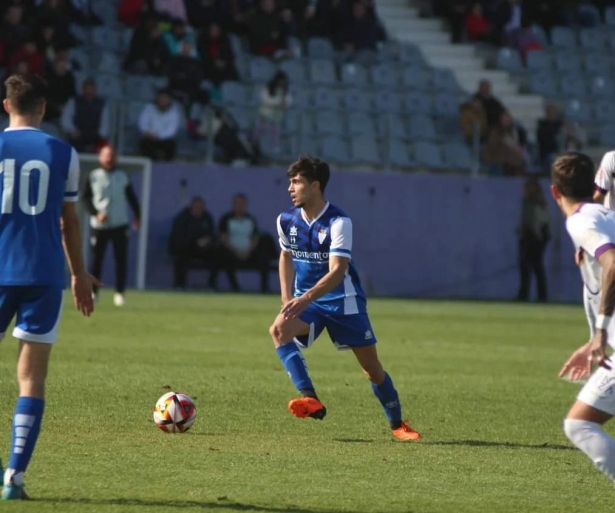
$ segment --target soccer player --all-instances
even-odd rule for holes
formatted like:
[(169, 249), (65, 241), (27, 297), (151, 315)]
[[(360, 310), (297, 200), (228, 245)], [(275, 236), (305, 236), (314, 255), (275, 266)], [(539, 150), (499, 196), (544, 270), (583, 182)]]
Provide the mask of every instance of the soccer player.
[(615, 309), (615, 212), (593, 202), (594, 184), (594, 165), (589, 157), (580, 153), (568, 153), (558, 158), (552, 166), (552, 195), (567, 219), (566, 226), (576, 250), (580, 250), (582, 255), (580, 266), (585, 288), (595, 299), (589, 306), (594, 316), (590, 341), (576, 350), (560, 371), (560, 378), (568, 375), (571, 380), (578, 380), (590, 375), (592, 364), (599, 365), (578, 395), (564, 422), (564, 431), (573, 444), (586, 454), (607, 477), (615, 482), (615, 440), (604, 431), (602, 426), (615, 415), (615, 397), (613, 390), (615, 371), (611, 358), (606, 355), (607, 345), (615, 345), (615, 326), (612, 319)]
[(609, 151), (604, 154), (595, 177), (595, 190), (593, 196), (595, 202), (603, 204), (608, 208), (615, 210), (615, 201), (613, 201), (613, 193), (615, 186), (614, 180), (615, 174), (615, 151)]
[(23, 482), (24, 474), (32, 456), (39, 433), (45, 404), (45, 385), (51, 348), (56, 339), (65, 281), (65, 263), (62, 245), (66, 255), (72, 278), (72, 292), (76, 308), (86, 317), (93, 312), (92, 279), (84, 270), (79, 222), (75, 207), (78, 195), (79, 165), (77, 154), (71, 146), (39, 130), (45, 111), (46, 84), (36, 76), (14, 75), (5, 80), (6, 94), (3, 105), (10, 118), (10, 125), (0, 136), (0, 335), (4, 335), (12, 318), (17, 317), (13, 334), (19, 341), (17, 376), (20, 393), (13, 416), (11, 452), (3, 483), (2, 500), (26, 499)]
[(279, 272), (283, 307), (269, 329), (278, 355), (294, 385), (302, 397), (290, 401), (288, 408), (293, 415), (300, 418), (324, 419), (327, 410), (317, 395), (300, 348), (308, 348), (325, 328), (337, 349), (351, 349), (371, 384), (373, 392), (382, 405), (394, 436), (401, 441), (420, 440), (420, 434), (403, 421), (398, 394), (390, 377), (384, 370), (376, 352), (376, 338), (367, 315), (366, 300), (352, 256), (353, 229), (351, 220), (342, 211), (325, 200), (324, 193), (330, 176), (329, 165), (314, 157), (302, 157), (290, 166), (287, 173), (290, 183), (288, 190), (294, 207), (278, 216), (277, 223), (281, 251)]

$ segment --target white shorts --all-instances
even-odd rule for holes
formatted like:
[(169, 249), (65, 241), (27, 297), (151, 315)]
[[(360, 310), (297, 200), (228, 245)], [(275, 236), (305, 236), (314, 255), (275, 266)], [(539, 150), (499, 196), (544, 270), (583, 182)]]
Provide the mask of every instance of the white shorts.
[(612, 369), (610, 370), (600, 367), (592, 374), (577, 396), (577, 400), (599, 410), (615, 416), (615, 365), (612, 364)]

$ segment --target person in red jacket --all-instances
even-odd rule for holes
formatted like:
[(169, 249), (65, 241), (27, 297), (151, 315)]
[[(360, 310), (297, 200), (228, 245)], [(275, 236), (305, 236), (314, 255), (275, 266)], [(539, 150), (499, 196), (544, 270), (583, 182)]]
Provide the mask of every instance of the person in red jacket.
[(485, 40), (488, 38), (490, 31), (490, 23), (484, 15), (482, 6), (480, 2), (475, 2), (472, 7), (472, 8), (465, 17), (464, 22), (465, 29), (468, 37), (471, 41)]
[(28, 64), (29, 73), (37, 75), (42, 75), (44, 71), (44, 64), (45, 66), (44, 58), (33, 40), (28, 40), (9, 58), (8, 65), (9, 70), (14, 71), (18, 62), (22, 61), (26, 61)]

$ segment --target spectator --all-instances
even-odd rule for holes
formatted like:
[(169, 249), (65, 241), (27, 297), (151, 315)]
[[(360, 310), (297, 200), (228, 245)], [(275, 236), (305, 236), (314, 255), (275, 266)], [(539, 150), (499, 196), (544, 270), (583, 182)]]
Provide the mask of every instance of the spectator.
[[(130, 232), (128, 206), (132, 209), (134, 218), (133, 229), (138, 230), (140, 223), (140, 209), (138, 200), (126, 172), (117, 166), (115, 149), (109, 145), (101, 149), (99, 155), (99, 162), (101, 166), (91, 172), (85, 185), (84, 198), (86, 207), (90, 214), (91, 236), (93, 255), (91, 273), (99, 280), (101, 279), (103, 262), (108, 243), (112, 242), (115, 259), (115, 284), (114, 305), (119, 306), (124, 306), (128, 263), (128, 241)], [(94, 287), (94, 293), (98, 294), (98, 287)]]
[(538, 37), (530, 24), (524, 22), (523, 27), (509, 35), (509, 42), (512, 47), (519, 51), (523, 62), (525, 65), (528, 52), (533, 51), (542, 51), (544, 48)]
[(343, 49), (347, 52), (352, 53), (362, 50), (376, 50), (376, 46), (379, 38), (379, 30), (375, 19), (369, 17), (366, 5), (363, 1), (358, 1), (354, 3), (352, 10), (352, 18), (346, 22), (343, 28), (341, 37)]
[(520, 287), (517, 299), (521, 301), (528, 301), (530, 285), (531, 274), (535, 274), (537, 283), (538, 298), (539, 302), (547, 302), (547, 286), (544, 265), (544, 253), (550, 237), (549, 219), (548, 210), (543, 192), (539, 182), (534, 179), (530, 179), (525, 183), (520, 225), (518, 230), (519, 244)]
[(160, 16), (165, 19), (181, 21), (183, 25), (188, 22), (188, 18), (185, 5), (183, 0), (153, 0), (153, 10)]
[(54, 26), (58, 34), (69, 34), (69, 28), (71, 20), (70, 14), (70, 10), (65, 3), (65, 0), (44, 0), (35, 12), (35, 25), (39, 27), (51, 25)]
[(185, 39), (181, 45), (181, 49), (180, 54), (172, 57), (169, 61), (167, 69), (167, 75), (169, 79), (169, 88), (175, 97), (179, 99), (185, 106), (189, 106), (192, 101), (200, 97), (202, 93), (200, 87), (200, 85), (204, 77), (202, 65), (198, 59), (194, 57), (195, 53), (190, 42)]
[(180, 54), (183, 42), (186, 41), (190, 43), (193, 50), (193, 57), (198, 57), (196, 49), (196, 43), (193, 31), (187, 27), (182, 21), (173, 21), (170, 32), (165, 32), (163, 38), (166, 44), (170, 54), (172, 56)]
[(188, 207), (179, 212), (174, 220), (171, 234), (168, 245), (168, 250), (174, 261), (174, 287), (182, 289), (186, 287), (187, 274), (192, 259), (211, 269), (209, 278), (208, 287), (215, 290), (216, 286), (215, 280), (216, 276), (217, 256), (214, 219), (207, 209), (204, 201), (201, 197), (195, 196)]
[(486, 17), (484, 16), (482, 4), (479, 2), (475, 2), (472, 7), (471, 11), (465, 16), (463, 23), (467, 36), (470, 41), (483, 41), (487, 42), (490, 41), (490, 24)]
[(25, 61), (28, 63), (29, 73), (43, 76), (44, 72), (45, 62), (43, 55), (39, 51), (36, 44), (33, 40), (27, 40), (24, 44), (11, 55), (8, 61), (8, 69), (13, 72), (17, 63), (21, 61)]
[(48, 120), (55, 121), (61, 117), (65, 106), (71, 97), (76, 95), (75, 79), (69, 68), (69, 61), (65, 58), (56, 58), (51, 69), (47, 72), (46, 79), (48, 85), (47, 102), (47, 107), (45, 117)]
[(457, 43), (461, 42), (463, 38), (464, 19), (474, 2), (473, 0), (438, 0), (434, 2), (434, 11), (436, 15), (446, 19), (450, 28), (452, 36), (452, 42)]
[(220, 25), (216, 23), (212, 23), (208, 28), (203, 31), (198, 41), (198, 50), (202, 60), (204, 71), (204, 77), (209, 80), (217, 87), (224, 81), (230, 81), (239, 79), (235, 65), (233, 50), (229, 38)]
[(342, 0), (319, 0), (316, 7), (315, 17), (318, 34), (323, 37), (330, 37), (334, 43), (338, 46), (342, 44), (340, 36), (342, 25), (344, 19), (342, 5)]
[(124, 69), (130, 72), (137, 73), (161, 75), (165, 70), (170, 56), (168, 47), (163, 38), (159, 28), (155, 20), (149, 17), (145, 22), (136, 29), (132, 38), (129, 51), (124, 64)]
[(506, 110), (503, 104), (498, 99), (493, 96), (491, 84), (489, 80), (480, 80), (478, 92), (475, 95), (481, 102), (485, 111), (488, 125), (490, 129), (499, 125), (502, 113)]
[(562, 131), (564, 122), (560, 115), (559, 111), (555, 105), (549, 103), (545, 110), (545, 117), (538, 121), (536, 140), (537, 138), (540, 162), (545, 170), (549, 170), (553, 161), (561, 151), (562, 147)]
[(505, 175), (509, 176), (522, 174), (525, 172), (527, 160), (528, 160), (526, 147), (527, 139), (525, 132), (522, 128), (514, 123), (509, 113), (505, 110), (501, 115), (499, 126), (491, 129), (485, 149), (485, 160), (489, 163), (499, 166)]
[(0, 29), (0, 39), (3, 43), (5, 48), (5, 59), (5, 63), (11, 55), (28, 40), (31, 36), (30, 28), (23, 22), (24, 10), (22, 6), (13, 5), (9, 7), (4, 14), (3, 23)]
[(259, 270), (261, 275), (261, 292), (265, 293), (269, 291), (268, 279), (269, 267), (268, 255), (262, 250), (263, 246), (259, 244), (260, 238), (256, 219), (247, 212), (247, 197), (243, 194), (236, 194), (233, 200), (232, 210), (221, 218), (219, 227), (220, 247), (220, 258), (221, 266), (226, 272), (232, 289), (237, 293), (240, 289), (234, 272), (240, 268), (254, 268)]
[(474, 144), (474, 139), (476, 133), (481, 143), (485, 143), (489, 129), (485, 110), (481, 101), (475, 96), (461, 106), (460, 111), (460, 124), (466, 143), (471, 146)]
[(109, 112), (107, 102), (97, 95), (96, 83), (93, 78), (88, 78), (83, 82), (81, 95), (71, 99), (67, 103), (62, 114), (61, 125), (64, 132), (73, 146), (79, 151), (97, 151), (102, 145), (106, 144), (109, 132)]
[(155, 101), (145, 106), (140, 116), (139, 123), (139, 127), (141, 134), (141, 150), (142, 154), (155, 160), (172, 160), (175, 154), (176, 146), (176, 139), (180, 126), (180, 113), (176, 105), (172, 104), (172, 98), (167, 90), (159, 90), (156, 95)]
[(255, 55), (273, 56), (286, 48), (286, 36), (283, 21), (280, 16), (276, 11), (276, 7), (275, 0), (260, 0), (259, 8), (250, 17), (247, 22), (248, 34), (248, 39), (251, 53)]
[(259, 141), (264, 131), (269, 131), (271, 138), (272, 149), (274, 153), (279, 153), (280, 149), (280, 126), (288, 108), (290, 107), (292, 100), (288, 90), (288, 79), (284, 72), (278, 71), (265, 87), (261, 90), (259, 114), (256, 122), (255, 139)]
[[(95, 25), (99, 25), (103, 22), (92, 11), (90, 4), (91, 0), (70, 0), (71, 6), (71, 14), (74, 21), (81, 25), (87, 25), (91, 26)], [(53, 2), (64, 6), (66, 0), (52, 0)]]
[(228, 2), (224, 0), (193, 0), (186, 4), (188, 15), (189, 24), (197, 29), (204, 29), (214, 24), (224, 26), (228, 26), (232, 20), (232, 9)]
[(57, 34), (54, 25), (46, 25), (41, 27), (37, 35), (37, 47), (43, 57), (46, 61), (51, 62), (55, 60), (57, 54), (56, 53), (58, 49), (67, 46), (65, 39), (63, 42)]
[(145, 0), (121, 0), (118, 9), (118, 20), (124, 24), (133, 27), (139, 27), (142, 21), (142, 16), (148, 7)]

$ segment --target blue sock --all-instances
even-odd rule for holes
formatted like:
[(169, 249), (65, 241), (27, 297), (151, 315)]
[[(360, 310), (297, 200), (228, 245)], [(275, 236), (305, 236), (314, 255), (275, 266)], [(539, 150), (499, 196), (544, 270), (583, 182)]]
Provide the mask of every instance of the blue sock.
[(297, 390), (304, 395), (311, 395), (315, 397), (314, 387), (308, 374), (306, 362), (297, 345), (293, 341), (277, 347), (276, 351), (289, 376)]
[(372, 389), (375, 395), (382, 405), (383, 409), (392, 429), (396, 429), (401, 426), (402, 418), (401, 407), (398, 394), (390, 377), (387, 373), (385, 379), (379, 386), (371, 382)]
[(12, 483), (18, 485), (22, 484), (23, 480), (23, 476), (31, 459), (39, 434), (44, 409), (45, 401), (41, 399), (30, 397), (18, 397), (13, 419), (13, 427), (10, 459), (9, 460), (8, 467), (4, 476), (4, 483), (8, 484)]

